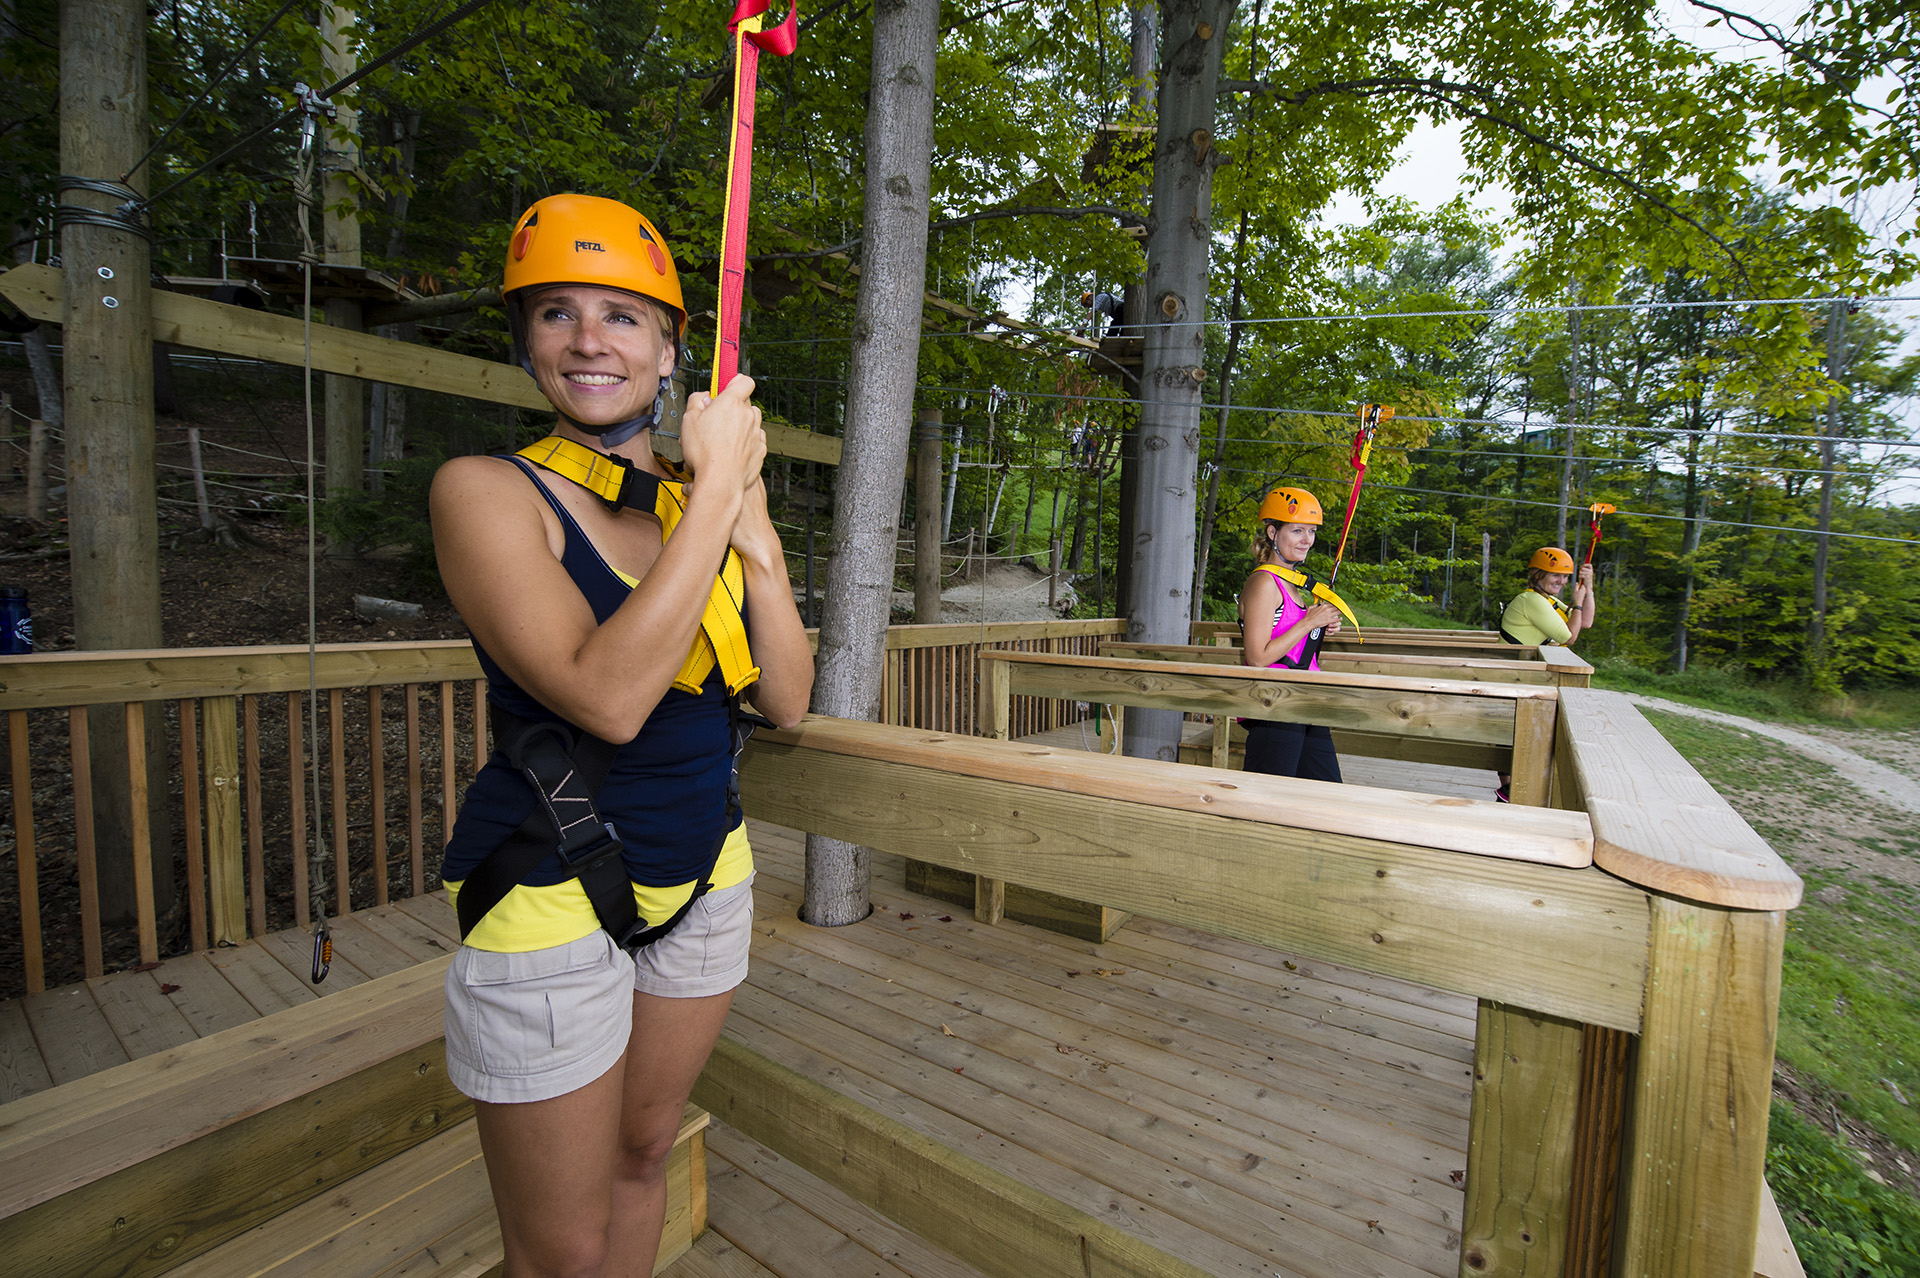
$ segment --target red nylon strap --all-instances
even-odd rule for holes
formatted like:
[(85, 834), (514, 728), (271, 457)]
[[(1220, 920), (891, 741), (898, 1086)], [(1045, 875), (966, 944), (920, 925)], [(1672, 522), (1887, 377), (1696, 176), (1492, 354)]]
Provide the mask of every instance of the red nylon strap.
[(717, 395), (737, 375), (752, 171), (752, 146), (759, 54), (763, 49), (775, 56), (789, 56), (797, 45), (797, 3), (782, 23), (769, 30), (743, 30), (741, 23), (766, 11), (769, 0), (739, 0), (728, 28), (735, 38), (734, 126), (729, 159), (728, 186), (719, 281), (718, 332), (710, 393)]
[(1590, 529), (1591, 539), (1586, 551), (1582, 566), (1590, 565), (1595, 551), (1601, 539), (1601, 519), (1597, 514), (1590, 522)]

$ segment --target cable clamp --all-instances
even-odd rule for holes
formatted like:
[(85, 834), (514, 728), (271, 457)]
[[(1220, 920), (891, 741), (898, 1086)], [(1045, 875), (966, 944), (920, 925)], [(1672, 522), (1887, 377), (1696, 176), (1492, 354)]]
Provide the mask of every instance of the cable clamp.
[(62, 175), (56, 179), (56, 191), (60, 193), (77, 190), (105, 196), (121, 201), (114, 209), (106, 210), (61, 202), (54, 208), (54, 227), (56, 231), (71, 225), (94, 226), (138, 235), (152, 244), (153, 233), (145, 221), (146, 202), (136, 190), (122, 182)]

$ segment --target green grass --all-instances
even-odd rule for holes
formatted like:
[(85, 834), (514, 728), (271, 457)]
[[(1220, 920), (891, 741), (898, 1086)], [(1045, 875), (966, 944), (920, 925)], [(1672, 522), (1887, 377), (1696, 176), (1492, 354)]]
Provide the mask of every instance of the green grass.
[[(1648, 718), (1799, 872), (1806, 883), (1804, 903), (1787, 916), (1777, 1054), (1816, 1094), (1914, 1156), (1920, 1152), (1920, 894), (1908, 886), (1812, 864), (1805, 853), (1825, 837), (1777, 808), (1772, 796), (1789, 790), (1826, 809), (1863, 800), (1830, 769), (1764, 738), (1668, 714), (1649, 712)], [(1798, 1117), (1786, 1102), (1775, 1102), (1767, 1172), (1807, 1270), (1812, 1275), (1920, 1275), (1920, 1202), (1868, 1180), (1856, 1156), (1838, 1140)], [(1889, 816), (1879, 834), (1858, 839), (1882, 854), (1920, 859), (1920, 838), (1905, 819)]]
[(1442, 615), (1430, 601), (1411, 599), (1385, 599), (1377, 601), (1364, 601), (1349, 599), (1355, 615), (1363, 630), (1371, 626), (1394, 627), (1420, 627), (1457, 630), (1470, 628), (1463, 623)]
[(1837, 726), (1893, 730), (1920, 728), (1920, 688), (1900, 687), (1854, 691), (1838, 698), (1821, 694), (1805, 684), (1788, 680), (1758, 681), (1737, 670), (1697, 663), (1681, 674), (1657, 672), (1625, 661), (1586, 654), (1595, 667), (1594, 686), (1661, 697), (1680, 702), (1771, 721), (1832, 724)]
[(1787, 1102), (1775, 1100), (1771, 1111), (1766, 1173), (1804, 1268), (1812, 1278), (1920, 1278), (1920, 1205), (1898, 1191), (1870, 1181), (1856, 1160), (1820, 1129), (1804, 1121)]

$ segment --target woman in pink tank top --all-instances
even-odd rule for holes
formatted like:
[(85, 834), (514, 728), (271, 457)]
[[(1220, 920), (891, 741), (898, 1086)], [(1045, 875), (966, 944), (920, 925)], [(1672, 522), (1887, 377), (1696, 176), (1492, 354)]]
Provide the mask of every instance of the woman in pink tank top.
[[(1281, 487), (1270, 492), (1260, 507), (1255, 551), (1257, 567), (1244, 585), (1240, 599), (1244, 665), (1318, 671), (1317, 655), (1323, 638), (1340, 630), (1340, 612), (1330, 604), (1314, 600), (1304, 564), (1323, 518), (1320, 505), (1313, 495), (1299, 488)], [(1342, 780), (1330, 732), (1325, 726), (1249, 719), (1245, 764), (1247, 771), (1335, 782)]]

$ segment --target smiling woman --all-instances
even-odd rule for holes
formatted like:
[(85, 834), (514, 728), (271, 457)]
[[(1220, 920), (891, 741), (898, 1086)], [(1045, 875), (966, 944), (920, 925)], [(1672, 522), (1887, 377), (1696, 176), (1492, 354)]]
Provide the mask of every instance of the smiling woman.
[(664, 1208), (664, 1169), (686, 1100), (746, 970), (753, 868), (733, 768), (744, 737), (741, 697), (778, 724), (797, 722), (809, 699), (813, 668), (759, 474), (767, 448), (749, 378), (689, 399), (681, 429), (685, 474), (669, 473), (652, 453), (649, 432), (686, 320), (678, 279), (660, 236), (639, 212), (609, 199), (564, 194), (539, 201), (515, 225), (504, 284), (515, 355), (559, 414), (553, 434), (513, 456), (456, 458), (436, 475), (430, 506), (441, 575), (487, 673), (496, 751), (470, 788), (448, 843), (442, 876), (459, 913), (464, 942), (447, 976), (448, 1075), (474, 1101), (511, 1272), (596, 1272), (656, 1253)]

